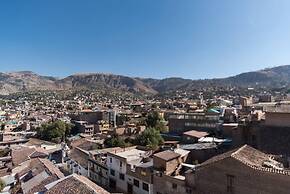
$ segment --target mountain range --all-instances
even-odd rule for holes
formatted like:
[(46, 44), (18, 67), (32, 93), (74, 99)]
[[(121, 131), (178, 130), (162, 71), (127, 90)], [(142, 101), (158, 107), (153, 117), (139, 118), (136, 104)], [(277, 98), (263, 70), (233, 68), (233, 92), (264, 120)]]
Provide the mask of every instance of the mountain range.
[(285, 65), (272, 68), (269, 68), (257, 71), (242, 73), (238, 75), (225, 78), (213, 79), (195, 80), (179, 78), (153, 79), (151, 78), (140, 78), (118, 75), (98, 73), (78, 74), (73, 75), (63, 78), (58, 78), (50, 76), (42, 76), (30, 71), (24, 71), (5, 73), (0, 73), (0, 94), (4, 95), (19, 92), (41, 90), (67, 90), (79, 88), (88, 89), (101, 89), (105, 88), (115, 90), (125, 91), (137, 93), (155, 94), (179, 90), (189, 90), (209, 87), (222, 86), (256, 87), (269, 87), (273, 88), (285, 86), (290, 86), (290, 65)]

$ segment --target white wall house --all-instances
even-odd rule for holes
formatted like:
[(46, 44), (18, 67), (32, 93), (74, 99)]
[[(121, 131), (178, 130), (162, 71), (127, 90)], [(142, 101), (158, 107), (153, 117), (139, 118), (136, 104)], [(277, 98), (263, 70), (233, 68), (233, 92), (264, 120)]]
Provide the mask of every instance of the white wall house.
[[(135, 149), (131, 149), (126, 151), (117, 153), (109, 153), (108, 156), (107, 161), (109, 180), (109, 184), (110, 188), (116, 188), (116, 190), (130, 194), (149, 194), (153, 193), (153, 185), (150, 183), (145, 181), (145, 180), (130, 176), (127, 172), (130, 171), (134, 170), (134, 168), (142, 163), (142, 160), (146, 154), (146, 152), (142, 150)], [(131, 167), (128, 170), (127, 167)]]

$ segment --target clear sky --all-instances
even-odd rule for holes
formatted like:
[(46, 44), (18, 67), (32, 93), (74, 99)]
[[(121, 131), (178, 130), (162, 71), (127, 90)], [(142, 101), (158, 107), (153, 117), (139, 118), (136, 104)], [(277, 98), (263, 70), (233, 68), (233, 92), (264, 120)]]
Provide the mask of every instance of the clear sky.
[(52, 75), (61, 77), (78, 72), (100, 72), (120, 74), (134, 76), (160, 78), (173, 76), (196, 79), (203, 78), (223, 77), (257, 69), (279, 65), (290, 64), (290, 0), (285, 0), (0, 0), (0, 71), (4, 72), (24, 70), (29, 70), (46, 75)]

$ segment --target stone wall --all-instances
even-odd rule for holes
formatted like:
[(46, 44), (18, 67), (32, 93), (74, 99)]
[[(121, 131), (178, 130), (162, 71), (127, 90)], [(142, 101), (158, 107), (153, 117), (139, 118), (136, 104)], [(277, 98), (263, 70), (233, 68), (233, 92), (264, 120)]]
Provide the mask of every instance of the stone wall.
[[(252, 168), (234, 159), (230, 158), (225, 159), (200, 168), (196, 172), (189, 175), (188, 176), (195, 180), (196, 184), (195, 185), (196, 190), (193, 192), (199, 194), (222, 194), (226, 193), (243, 194), (247, 193), (248, 194), (271, 194), (275, 193), (284, 194), (288, 194), (290, 190), (290, 176), (281, 174), (262, 171)], [(229, 180), (228, 176), (233, 177), (232, 184), (232, 192), (228, 192)]]

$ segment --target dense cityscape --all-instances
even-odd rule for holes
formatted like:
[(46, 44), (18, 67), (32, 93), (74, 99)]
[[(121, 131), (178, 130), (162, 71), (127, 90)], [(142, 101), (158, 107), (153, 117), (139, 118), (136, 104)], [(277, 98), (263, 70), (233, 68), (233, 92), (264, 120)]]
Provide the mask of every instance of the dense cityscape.
[(290, 0), (24, 0), (0, 0), (0, 194), (290, 194), (290, 19)]
[(0, 104), (1, 148), (0, 152), (1, 170), (1, 193), (126, 193), (130, 194), (211, 193), (288, 193), (289, 189), (290, 121), (290, 96), (285, 87), (273, 89), (242, 87), (238, 91), (229, 85), (223, 92), (221, 87), (209, 87), (199, 91), (187, 90), (154, 94), (106, 89), (104, 89), (36, 90), (1, 95)]

